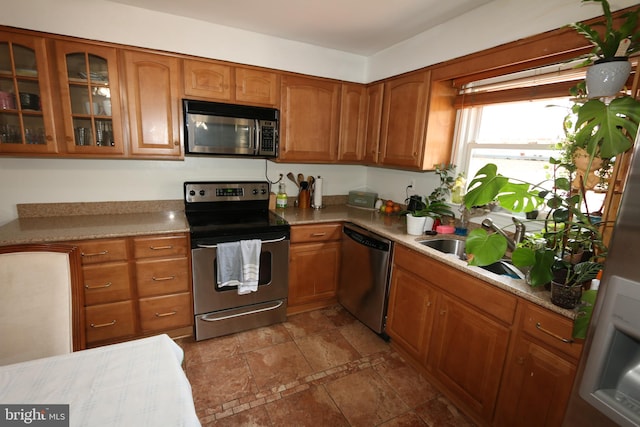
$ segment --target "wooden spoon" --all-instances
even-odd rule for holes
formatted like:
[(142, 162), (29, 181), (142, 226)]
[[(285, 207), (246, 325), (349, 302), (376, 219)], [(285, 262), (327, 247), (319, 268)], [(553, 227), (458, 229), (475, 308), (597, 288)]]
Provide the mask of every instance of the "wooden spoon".
[(299, 183), (296, 180), (294, 176), (290, 171), (287, 175), (287, 178), (291, 180), (297, 187), (299, 187)]

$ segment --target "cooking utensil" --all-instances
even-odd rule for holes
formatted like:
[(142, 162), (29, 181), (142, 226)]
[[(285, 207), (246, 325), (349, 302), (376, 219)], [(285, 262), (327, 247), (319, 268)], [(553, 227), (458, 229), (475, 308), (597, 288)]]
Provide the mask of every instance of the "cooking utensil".
[(304, 175), (301, 173), (299, 173), (297, 177), (298, 182), (299, 186), (303, 181), (305, 181)]
[(308, 176), (307, 181), (310, 189), (311, 188), (312, 188), (315, 181), (315, 179), (312, 175)]
[(291, 180), (297, 187), (299, 187), (299, 183), (298, 182), (295, 178), (293, 174), (290, 171), (287, 175), (287, 178)]

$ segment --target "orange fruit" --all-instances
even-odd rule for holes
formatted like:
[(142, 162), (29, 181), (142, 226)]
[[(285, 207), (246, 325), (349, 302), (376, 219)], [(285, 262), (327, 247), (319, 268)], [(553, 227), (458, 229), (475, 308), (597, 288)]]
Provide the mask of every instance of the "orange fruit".
[(396, 204), (393, 207), (393, 212), (399, 212), (401, 210), (400, 205)]
[(392, 213), (393, 211), (393, 207), (388, 205), (387, 207), (386, 205), (385, 212), (386, 213)]
[(394, 203), (392, 200), (387, 200), (386, 202), (386, 206), (389, 207), (393, 207)]

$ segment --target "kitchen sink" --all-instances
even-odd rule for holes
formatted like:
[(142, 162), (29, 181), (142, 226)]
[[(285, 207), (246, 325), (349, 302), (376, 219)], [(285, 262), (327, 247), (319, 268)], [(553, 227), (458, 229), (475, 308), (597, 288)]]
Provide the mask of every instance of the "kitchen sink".
[(443, 253), (451, 254), (455, 254), (459, 258), (466, 261), (465, 245), (465, 241), (461, 240), (451, 239), (433, 239), (429, 240), (420, 241), (419, 243), (437, 250)]
[[(432, 239), (428, 240), (419, 241), (420, 244), (427, 246), (447, 254), (455, 254), (460, 260), (467, 260), (465, 249), (465, 241), (454, 239)], [(509, 276), (518, 279), (524, 279), (525, 277), (523, 273), (514, 266), (513, 266), (509, 260), (503, 259), (492, 264), (479, 267), (495, 274)]]

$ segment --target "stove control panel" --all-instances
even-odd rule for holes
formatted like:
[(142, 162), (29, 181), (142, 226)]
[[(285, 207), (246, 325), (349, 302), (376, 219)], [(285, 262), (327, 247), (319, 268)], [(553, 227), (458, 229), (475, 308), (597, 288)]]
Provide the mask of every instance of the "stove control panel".
[(217, 202), (269, 200), (269, 183), (262, 181), (253, 181), (251, 182), (184, 182), (184, 195), (186, 203)]

